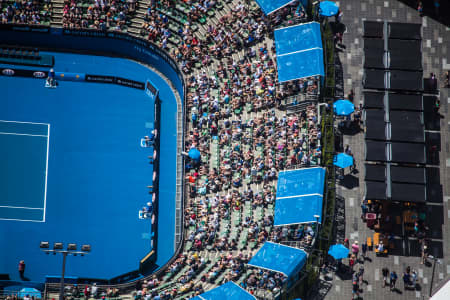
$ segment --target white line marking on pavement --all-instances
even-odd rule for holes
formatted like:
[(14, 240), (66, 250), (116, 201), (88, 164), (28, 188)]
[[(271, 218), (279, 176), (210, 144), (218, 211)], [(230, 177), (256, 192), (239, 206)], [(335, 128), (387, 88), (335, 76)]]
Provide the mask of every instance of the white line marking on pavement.
[(377, 267), (375, 270), (375, 281), (379, 281), (380, 277), (379, 274), (379, 270)]
[(394, 264), (397, 265), (399, 264), (399, 257), (398, 256), (394, 256)]
[(418, 270), (419, 274), (419, 278), (422, 278), (423, 276), (423, 269), (419, 268)]
[(349, 206), (352, 207), (354, 206), (354, 201), (355, 199), (351, 197), (349, 197)]
[(427, 284), (428, 282), (428, 281), (427, 277), (424, 277), (423, 280), (423, 284)]
[(439, 273), (439, 278), (441, 281), (444, 277), (444, 274), (443, 273)]
[(338, 285), (335, 286), (336, 292), (340, 292), (340, 286)]
[(420, 298), (421, 294), (419, 291), (416, 291), (415, 294), (416, 294), (416, 298)]
[(450, 274), (450, 265), (447, 265), (447, 274)]
[(368, 285), (367, 287), (367, 291), (370, 292), (372, 292), (372, 285)]

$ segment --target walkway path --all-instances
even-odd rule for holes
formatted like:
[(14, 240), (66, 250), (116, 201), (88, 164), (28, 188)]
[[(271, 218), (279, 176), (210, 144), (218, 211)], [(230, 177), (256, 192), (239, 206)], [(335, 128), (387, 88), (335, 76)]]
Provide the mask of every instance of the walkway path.
[[(346, 49), (339, 54), (343, 67), (345, 96), (353, 88), (356, 94), (355, 99), (355, 107), (362, 100), (363, 50), (363, 41), (362, 37), (364, 20), (383, 20), (414, 23), (422, 23), (423, 33), (423, 67), (425, 76), (431, 72), (439, 75), (450, 68), (450, 29), (427, 17), (421, 19), (416, 11), (397, 1), (367, 0), (347, 0), (338, 2), (343, 13), (342, 21), (348, 27), (343, 39)], [(373, 251), (368, 253), (372, 261), (364, 263), (365, 277), (369, 285), (363, 284), (362, 299), (428, 299), (432, 274), (432, 268), (420, 264), (420, 258), (389, 255), (384, 258), (376, 257)], [(361, 220), (360, 215), (361, 211), (360, 203), (364, 195), (364, 139), (363, 132), (353, 136), (344, 136), (343, 145), (350, 145), (355, 156), (359, 173), (352, 177), (349, 183), (353, 188), (338, 186), (337, 193), (345, 198), (346, 213), (346, 221), (345, 232), (351, 243), (356, 239), (361, 242), (374, 233)], [(449, 120), (448, 106), (450, 102), (449, 90), (442, 87), (442, 82), (440, 82), (441, 114), (445, 115), (441, 122), (441, 140), (442, 148), (440, 154), (440, 176), (443, 187), (444, 202), (436, 205), (443, 206), (443, 216), (444, 220), (443, 233), (444, 257), (441, 264), (436, 264), (433, 286), (450, 276), (450, 246), (450, 233), (449, 222), (450, 214), (448, 203), (450, 192), (450, 174), (448, 170), (450, 166), (449, 129), (450, 125)], [(342, 280), (330, 273), (332, 286), (325, 298), (329, 300), (351, 299), (351, 280)], [(401, 275), (408, 265), (417, 270), (419, 275), (421, 291), (404, 291)], [(402, 292), (390, 292), (388, 288), (382, 288), (382, 280), (381, 269), (386, 266), (399, 274), (398, 286)]]

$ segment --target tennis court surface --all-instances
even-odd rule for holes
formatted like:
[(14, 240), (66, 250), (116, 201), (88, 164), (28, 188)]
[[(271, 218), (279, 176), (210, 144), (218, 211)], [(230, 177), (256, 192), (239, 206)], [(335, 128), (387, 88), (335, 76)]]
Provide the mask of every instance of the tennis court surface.
[(45, 221), (45, 215), (47, 180), (48, 155), (50, 128), (50, 124), (39, 123), (8, 121), (0, 120), (0, 158), (0, 179), (0, 219), (5, 220), (11, 220), (41, 222)]
[[(70, 243), (91, 245), (92, 251), (83, 257), (68, 256), (65, 276), (84, 278), (110, 279), (137, 270), (140, 262), (151, 250), (151, 220), (142, 220), (138, 218), (139, 210), (152, 199), (148, 186), (152, 186), (153, 168), (148, 157), (153, 155), (153, 149), (142, 147), (141, 141), (154, 127), (154, 102), (143, 90), (111, 84), (61, 81), (56, 89), (44, 88), (45, 79), (1, 76), (0, 84), (4, 92), (0, 100), (0, 195), (0, 237), (5, 246), (0, 251), (0, 273), (9, 273), (11, 280), (19, 280), (17, 266), (20, 259), (26, 262), (25, 277), (33, 281), (45, 281), (47, 276), (61, 276), (61, 256), (46, 255), (39, 248), (40, 241), (62, 242), (65, 247)], [(158, 236), (157, 264), (162, 265), (170, 259), (174, 252), (176, 163), (177, 136), (174, 118), (177, 108), (175, 98), (169, 86), (161, 77), (144, 66), (125, 59), (64, 53), (49, 53), (55, 56), (55, 71), (117, 76), (141, 82), (151, 80), (159, 89), (162, 102), (161, 135), (162, 141), (160, 161), (164, 166), (160, 171), (160, 195)]]

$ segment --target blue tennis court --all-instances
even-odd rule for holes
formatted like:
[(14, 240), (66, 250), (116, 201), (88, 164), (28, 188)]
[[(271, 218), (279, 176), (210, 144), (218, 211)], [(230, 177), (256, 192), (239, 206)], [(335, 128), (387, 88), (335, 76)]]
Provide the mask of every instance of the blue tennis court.
[[(56, 89), (44, 88), (44, 79), (0, 77), (0, 86), (2, 90), (0, 119), (0, 233), (5, 246), (0, 249), (0, 272), (10, 274), (11, 279), (18, 280), (17, 263), (25, 259), (26, 267), (25, 277), (33, 281), (44, 281), (46, 275), (59, 276), (61, 271), (61, 256), (44, 255), (39, 248), (40, 241), (85, 244), (93, 246), (91, 253), (83, 257), (69, 257), (66, 266), (66, 276), (109, 279), (138, 269), (140, 260), (151, 251), (151, 220), (138, 219), (139, 210), (152, 199), (148, 188), (152, 184), (153, 168), (148, 159), (154, 151), (142, 146), (141, 140), (154, 128), (154, 102), (141, 90), (109, 84), (61, 81)], [(159, 76), (144, 66), (126, 59), (63, 53), (49, 53), (55, 56), (55, 71), (117, 76), (142, 82), (149, 79), (158, 87), (161, 100), (161, 135), (159, 187), (159, 231), (157, 264), (162, 265), (170, 259), (174, 252), (176, 163), (177, 132), (175, 118), (177, 110), (176, 100), (168, 84)]]
[(29, 221), (41, 222), (45, 221), (46, 192), (47, 182), (47, 168), (50, 126), (50, 124), (24, 122), (6, 121), (0, 120), (0, 158), (0, 178), (4, 178), (0, 182), (0, 220), (6, 220)]

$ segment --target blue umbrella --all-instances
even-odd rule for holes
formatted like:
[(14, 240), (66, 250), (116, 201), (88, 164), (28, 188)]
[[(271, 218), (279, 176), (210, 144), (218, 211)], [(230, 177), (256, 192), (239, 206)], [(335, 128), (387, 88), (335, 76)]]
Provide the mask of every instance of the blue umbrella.
[(336, 155), (335, 155), (333, 160), (333, 164), (338, 167), (342, 168), (346, 168), (353, 165), (354, 164), (354, 160), (352, 156), (345, 153), (340, 153)]
[(329, 17), (336, 15), (338, 13), (339, 9), (338, 5), (334, 2), (330, 1), (324, 1), (320, 3), (319, 7), (319, 11), (320, 15), (324, 16)]
[(346, 116), (354, 112), (355, 108), (354, 109), (354, 104), (348, 100), (340, 99), (333, 103), (334, 111), (337, 115), (344, 116)]
[(30, 297), (34, 296), (35, 298), (40, 299), (41, 299), (41, 292), (38, 290), (34, 288), (30, 288), (26, 287), (28, 288), (22, 288), (19, 293), (18, 296), (20, 298), (22, 298), (26, 296), (27, 295)]
[(192, 159), (197, 161), (201, 159), (200, 158), (201, 154), (199, 150), (195, 148), (191, 148), (188, 153), (188, 156)]
[(337, 245), (332, 245), (329, 250), (328, 253), (330, 255), (334, 258), (337, 259), (347, 258), (349, 253), (349, 249), (347, 249), (344, 245), (340, 244), (335, 244)]

